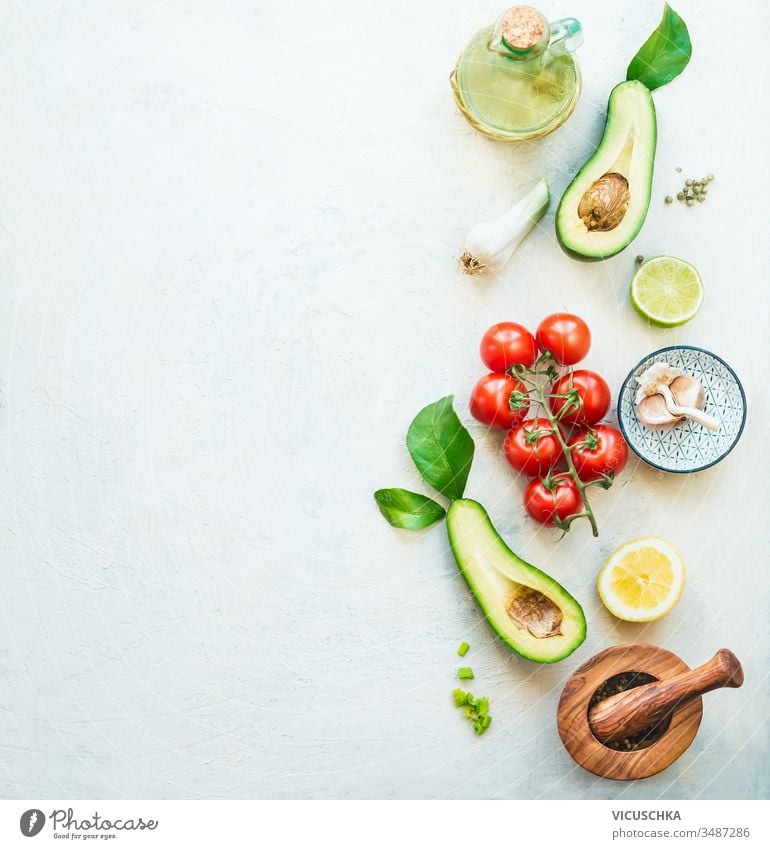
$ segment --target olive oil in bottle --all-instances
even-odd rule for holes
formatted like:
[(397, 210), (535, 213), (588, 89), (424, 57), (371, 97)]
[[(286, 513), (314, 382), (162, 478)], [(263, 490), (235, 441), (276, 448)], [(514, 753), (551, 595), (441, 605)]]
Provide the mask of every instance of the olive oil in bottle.
[(535, 139), (546, 135), (563, 124), (575, 108), (581, 89), (580, 72), (573, 53), (582, 42), (581, 25), (573, 17), (549, 23), (540, 12), (530, 6), (515, 6), (503, 13), (495, 23), (477, 32), (466, 45), (450, 78), (456, 101), (465, 118), (478, 130), (495, 139), (510, 141)]

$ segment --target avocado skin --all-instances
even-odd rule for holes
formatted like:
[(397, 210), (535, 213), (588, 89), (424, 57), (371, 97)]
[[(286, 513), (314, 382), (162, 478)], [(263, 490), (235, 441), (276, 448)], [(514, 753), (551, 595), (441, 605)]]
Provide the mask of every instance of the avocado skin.
[[(586, 262), (594, 262), (615, 256), (629, 246), (639, 233), (646, 219), (651, 198), (652, 181), (654, 174), (654, 161), (657, 142), (657, 125), (655, 108), (651, 93), (644, 84), (638, 81), (624, 81), (615, 86), (610, 93), (608, 100), (607, 115), (601, 140), (595, 150), (584, 163), (563, 193), (555, 214), (555, 229), (558, 243), (564, 252), (571, 258)], [(646, 202), (638, 217), (638, 224), (628, 239), (613, 249), (600, 254), (583, 253), (575, 246), (565, 241), (559, 226), (559, 214), (562, 206), (569, 197), (570, 192), (601, 151), (612, 127), (613, 109), (613, 96), (620, 90), (631, 86), (641, 87), (647, 92), (652, 118), (652, 137), (647, 141), (650, 147), (649, 160), (648, 194)]]
[[(480, 503), (470, 499), (461, 499), (452, 503), (447, 512), (447, 532), (452, 552), (461, 574), (474, 598), (484, 614), (486, 621), (501, 641), (517, 654), (527, 660), (541, 664), (551, 664), (562, 660), (574, 652), (586, 639), (587, 625), (583, 608), (566, 589), (548, 574), (518, 557), (501, 538), (485, 509)], [(463, 558), (453, 534), (453, 507), (470, 504), (486, 518), (489, 532), (498, 540), (511, 557), (527, 570), (534, 572), (548, 585), (554, 588), (557, 596), (561, 595), (568, 601), (580, 618), (580, 626), (571, 642), (565, 642), (566, 649), (560, 654), (548, 657), (534, 656), (526, 652), (522, 647), (515, 644), (499, 629), (493, 616), (490, 615), (484, 600), (475, 591), (463, 566)]]
[(629, 241), (617, 250), (599, 255), (582, 254), (578, 252), (563, 241), (560, 234), (557, 229), (557, 240), (563, 252), (571, 258), (582, 262), (591, 263), (598, 262), (615, 256), (627, 248), (639, 232), (641, 228), (643, 221), (634, 233)]

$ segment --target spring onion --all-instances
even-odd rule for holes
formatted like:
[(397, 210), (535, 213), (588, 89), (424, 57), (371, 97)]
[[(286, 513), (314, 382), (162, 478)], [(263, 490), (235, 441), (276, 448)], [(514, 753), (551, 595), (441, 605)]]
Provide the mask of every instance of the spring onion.
[(475, 699), (472, 693), (464, 691), (460, 688), (453, 690), (453, 697), (455, 706), (459, 708), (462, 707), (464, 716), (471, 721), (473, 727), (476, 734), (480, 735), (484, 733), (491, 723), (491, 718), (488, 714), (489, 705), (489, 701), (488, 697), (484, 696)]
[(474, 678), (473, 670), (469, 667), (462, 667), (458, 669), (458, 678), (461, 680), (469, 680)]
[(462, 642), (457, 650), (457, 654), (462, 657), (467, 653), (470, 647), (466, 642)]
[(461, 265), (466, 273), (476, 275), (488, 272), (496, 273), (502, 269), (520, 243), (545, 213), (550, 201), (550, 195), (546, 179), (542, 178), (533, 189), (507, 212), (496, 220), (477, 224), (468, 234), (460, 261)]

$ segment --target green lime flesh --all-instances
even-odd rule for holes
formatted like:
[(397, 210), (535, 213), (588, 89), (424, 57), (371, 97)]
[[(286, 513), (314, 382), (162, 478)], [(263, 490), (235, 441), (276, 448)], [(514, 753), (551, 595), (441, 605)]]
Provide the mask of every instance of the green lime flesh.
[(638, 268), (631, 282), (630, 296), (633, 306), (642, 317), (655, 326), (666, 328), (679, 326), (694, 318), (703, 303), (703, 286), (699, 273), (690, 263), (675, 257), (660, 256), (649, 259)]

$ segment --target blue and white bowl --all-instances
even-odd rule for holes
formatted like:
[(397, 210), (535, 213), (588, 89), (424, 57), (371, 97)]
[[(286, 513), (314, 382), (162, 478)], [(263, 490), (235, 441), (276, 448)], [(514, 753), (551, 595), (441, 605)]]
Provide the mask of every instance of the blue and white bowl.
[[(618, 417), (621, 430), (632, 451), (646, 463), (662, 471), (676, 473), (689, 473), (701, 471), (714, 465), (724, 458), (738, 442), (745, 424), (747, 407), (744, 390), (735, 372), (719, 357), (708, 351), (690, 346), (671, 346), (654, 352), (643, 359), (627, 376), (621, 388), (618, 400)], [(656, 362), (665, 362), (698, 380), (704, 389), (706, 399), (705, 412), (719, 419), (721, 428), (715, 433), (688, 419), (668, 428), (651, 429), (639, 421), (636, 414), (635, 397), (639, 386), (635, 378)]]

